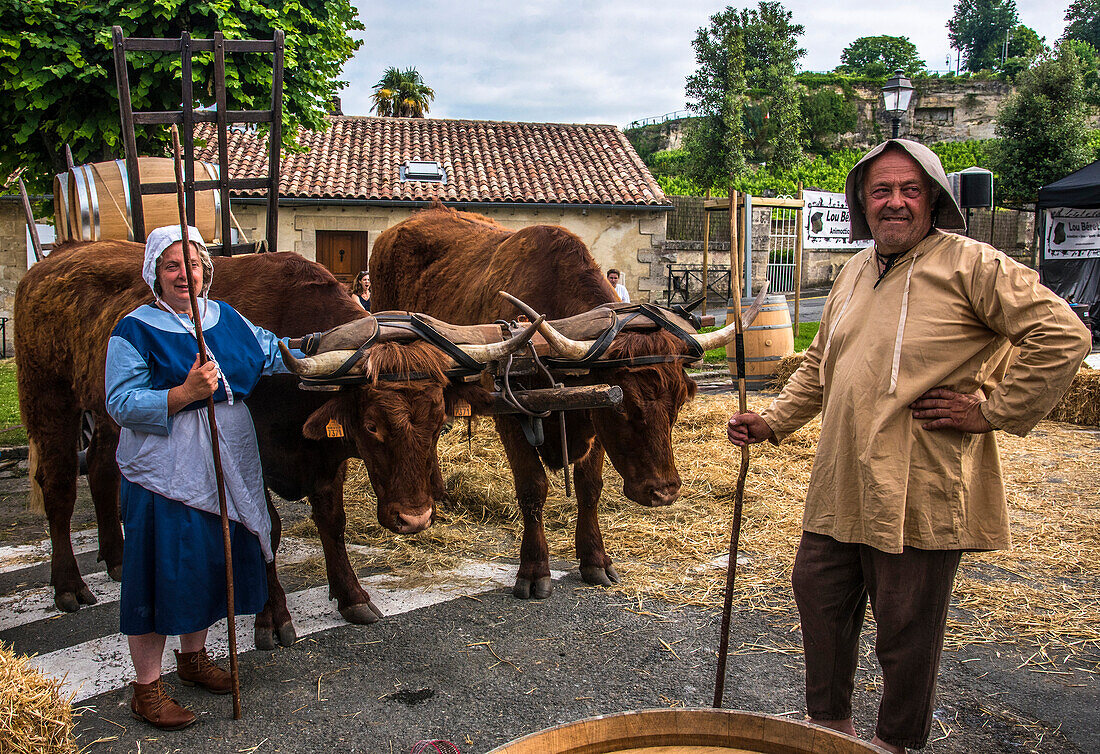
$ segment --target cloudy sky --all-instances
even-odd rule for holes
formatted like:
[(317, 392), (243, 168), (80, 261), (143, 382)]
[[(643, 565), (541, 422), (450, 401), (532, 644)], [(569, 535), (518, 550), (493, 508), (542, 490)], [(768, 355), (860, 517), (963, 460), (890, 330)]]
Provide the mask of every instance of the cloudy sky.
[[(366, 31), (359, 34), (365, 42), (344, 70), (343, 111), (349, 115), (369, 115), (371, 89), (387, 66), (416, 67), (436, 94), (430, 117), (513, 121), (628, 124), (632, 121), (684, 109), (684, 79), (695, 69), (691, 43), (697, 30), (727, 3), (690, 0), (356, 0)], [(838, 66), (841, 50), (856, 37), (884, 34), (910, 37), (929, 68), (945, 70), (949, 46), (945, 24), (953, 14), (954, 0), (784, 0), (795, 21), (807, 29), (800, 42), (808, 52), (801, 62), (803, 70), (826, 71)], [(1062, 34), (1067, 0), (1017, 0), (1020, 20), (1051, 42)]]

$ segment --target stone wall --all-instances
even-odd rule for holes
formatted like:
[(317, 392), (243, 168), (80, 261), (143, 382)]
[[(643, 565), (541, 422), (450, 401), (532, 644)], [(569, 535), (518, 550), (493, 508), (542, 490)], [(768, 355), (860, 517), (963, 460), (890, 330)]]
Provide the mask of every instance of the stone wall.
[(7, 318), (5, 329), (5, 346), (8, 357), (13, 354), (13, 321), (15, 289), (27, 269), (26, 222), (23, 209), (19, 197), (0, 197), (0, 317)]
[[(623, 281), (634, 301), (651, 301), (664, 293), (668, 261), (664, 247), (667, 212), (663, 210), (628, 210), (551, 207), (520, 207), (496, 208), (480, 206), (475, 210), (509, 228), (517, 229), (536, 224), (560, 225), (579, 235), (603, 269), (616, 268), (622, 272)], [(407, 218), (414, 209), (351, 205), (326, 204), (301, 206), (280, 206), (278, 251), (295, 251), (309, 259), (316, 260), (316, 233), (320, 230), (364, 231), (368, 233), (368, 255), (381, 232)], [(234, 202), (234, 214), (250, 239), (263, 234), (266, 223), (266, 204), (241, 204)]]

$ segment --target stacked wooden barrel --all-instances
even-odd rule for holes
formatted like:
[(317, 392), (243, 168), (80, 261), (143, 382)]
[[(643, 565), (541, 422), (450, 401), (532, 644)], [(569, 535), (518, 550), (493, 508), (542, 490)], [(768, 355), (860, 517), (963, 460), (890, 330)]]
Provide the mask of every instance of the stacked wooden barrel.
[[(65, 240), (92, 241), (112, 239), (138, 241), (133, 235), (133, 211), (128, 172), (125, 159), (107, 162), (79, 165), (55, 176), (53, 186), (57, 243)], [(142, 203), (146, 234), (155, 228), (178, 223), (179, 214), (176, 194), (143, 195)], [(219, 230), (220, 196), (218, 191), (212, 189), (195, 194), (196, 226), (206, 241), (214, 241)], [(175, 182), (173, 161), (168, 158), (141, 157), (139, 161), (141, 184)], [(196, 180), (217, 179), (219, 171), (217, 165), (196, 161)]]

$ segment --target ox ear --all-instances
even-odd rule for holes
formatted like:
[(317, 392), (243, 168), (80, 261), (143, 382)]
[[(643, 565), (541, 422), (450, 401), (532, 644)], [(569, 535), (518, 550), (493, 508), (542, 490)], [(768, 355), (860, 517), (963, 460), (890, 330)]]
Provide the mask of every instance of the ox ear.
[(343, 436), (347, 437), (351, 426), (350, 415), (346, 405), (346, 399), (342, 394), (327, 401), (309, 416), (303, 426), (302, 433), (305, 438), (312, 440), (331, 439), (327, 429), (332, 421), (340, 426)]

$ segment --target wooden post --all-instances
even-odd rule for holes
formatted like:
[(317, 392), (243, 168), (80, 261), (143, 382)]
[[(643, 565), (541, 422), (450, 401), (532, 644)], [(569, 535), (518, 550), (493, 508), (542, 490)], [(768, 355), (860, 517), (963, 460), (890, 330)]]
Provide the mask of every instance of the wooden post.
[(708, 189), (705, 196), (703, 215), (704, 215), (703, 230), (703, 293), (704, 295), (701, 312), (702, 316), (707, 316), (708, 278), (710, 217), (710, 212), (706, 209), (706, 200), (710, 200), (712, 190)]
[[(803, 207), (799, 207), (796, 211), (795, 269), (794, 274), (795, 291), (793, 333), (796, 339), (799, 334), (800, 304), (802, 269), (802, 257), (803, 247), (802, 232), (804, 216)], [(799, 180), (797, 192), (797, 199), (803, 202), (803, 184)]]
[(730, 273), (731, 277), (730, 286), (731, 298), (734, 298), (735, 287), (738, 291), (736, 298), (739, 307), (740, 301), (740, 247), (739, 240), (740, 236), (737, 219), (738, 192), (731, 185), (729, 191), (730, 239)]
[(43, 251), (41, 242), (38, 233), (30, 201), (21, 176), (18, 181), (21, 198), (29, 230), (32, 243), (32, 248), (37, 262), (43, 260)]

